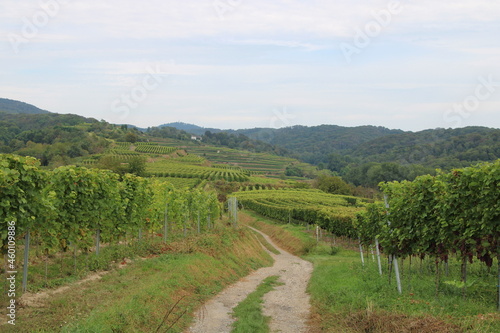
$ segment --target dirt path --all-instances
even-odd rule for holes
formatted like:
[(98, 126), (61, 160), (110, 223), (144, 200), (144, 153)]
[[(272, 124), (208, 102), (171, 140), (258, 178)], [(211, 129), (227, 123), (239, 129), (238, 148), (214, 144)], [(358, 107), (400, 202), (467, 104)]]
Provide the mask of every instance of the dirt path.
[(267, 235), (261, 233), (267, 241), (279, 250), (281, 254), (277, 255), (270, 253), (275, 261), (273, 266), (259, 269), (236, 283), (228, 287), (198, 310), (195, 315), (197, 321), (186, 331), (192, 333), (217, 333), (230, 332), (234, 319), (231, 315), (232, 309), (249, 295), (266, 277), (276, 275), (280, 276), (279, 282), (285, 283), (264, 296), (263, 314), (271, 317), (270, 327), (272, 332), (279, 332), (286, 333), (291, 332), (298, 333), (307, 331), (307, 322), (310, 310), (309, 296), (305, 291), (313, 269), (312, 264), (281, 249), (273, 243)]

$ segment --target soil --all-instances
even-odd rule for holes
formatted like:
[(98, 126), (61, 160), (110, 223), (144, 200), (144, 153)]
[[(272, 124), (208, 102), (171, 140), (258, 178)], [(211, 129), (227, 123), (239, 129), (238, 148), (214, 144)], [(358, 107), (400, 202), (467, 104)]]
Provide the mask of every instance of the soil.
[(232, 316), (232, 309), (247, 297), (247, 295), (256, 290), (257, 286), (267, 277), (276, 275), (280, 277), (278, 281), (284, 284), (276, 287), (264, 296), (263, 314), (270, 317), (270, 332), (290, 332), (299, 333), (308, 331), (307, 323), (310, 316), (310, 308), (309, 295), (305, 292), (313, 269), (312, 263), (308, 262), (281, 249), (273, 243), (269, 237), (258, 230), (251, 228), (263, 235), (266, 240), (282, 253), (278, 255), (268, 252), (274, 259), (273, 266), (259, 269), (226, 289), (202, 306), (195, 314), (195, 323), (186, 331), (192, 333), (215, 333), (231, 332), (232, 325), (235, 320)]

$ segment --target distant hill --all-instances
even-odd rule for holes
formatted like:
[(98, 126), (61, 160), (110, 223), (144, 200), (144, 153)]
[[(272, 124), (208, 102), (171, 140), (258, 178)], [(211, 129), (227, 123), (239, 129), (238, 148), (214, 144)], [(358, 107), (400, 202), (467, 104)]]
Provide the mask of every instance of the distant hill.
[(482, 161), (493, 161), (500, 158), (500, 129), (481, 127), (467, 127), (454, 129), (435, 129), (416, 132), (408, 132), (387, 136), (373, 140), (357, 147), (349, 154), (366, 162), (396, 162), (402, 164), (420, 164), (436, 168), (460, 167)]
[[(206, 128), (191, 124), (180, 122), (173, 122), (171, 123), (163, 124), (157, 127), (160, 127), (158, 128), (167, 127), (172, 127), (177, 129), (182, 130), (191, 134), (197, 135), (199, 136), (204, 135), (206, 131), (209, 131), (213, 133), (221, 132), (224, 130), (212, 128)], [(234, 132), (231, 130), (227, 131), (230, 132)]]
[[(207, 129), (195, 125), (180, 123), (173, 123), (169, 126), (184, 128), (188, 132), (202, 136), (207, 130), (220, 136), (222, 132), (237, 135), (242, 134), (251, 139), (261, 141), (277, 147), (286, 149), (290, 155), (305, 162), (318, 165), (322, 164), (333, 171), (343, 174), (359, 165), (370, 163), (386, 163), (390, 162), (402, 165), (421, 165), (429, 169), (439, 168), (446, 169), (466, 166), (483, 161), (493, 161), (500, 158), (500, 129), (481, 127), (470, 127), (454, 129), (432, 129), (416, 132), (409, 132), (373, 126), (345, 127), (333, 125), (307, 126), (296, 126), (278, 129), (266, 128), (260, 128), (233, 130)], [(219, 144), (225, 145), (224, 141), (220, 140)]]
[(320, 125), (311, 127), (305, 126), (296, 126), (277, 129), (256, 129), (238, 130), (237, 133), (242, 133), (253, 139), (258, 139), (268, 143), (282, 147), (297, 154), (303, 160), (310, 163), (316, 164), (327, 161), (327, 156), (332, 153), (337, 153), (344, 154), (366, 143), (376, 139), (396, 134), (405, 133), (401, 130), (393, 130), (383, 127), (371, 126), (345, 127), (334, 125)]
[[(269, 128), (261, 128), (230, 130), (210, 128), (179, 122), (175, 122), (142, 130), (132, 125), (116, 125), (98, 122), (97, 120), (74, 115), (62, 115), (46, 111), (22, 102), (5, 99), (0, 99), (0, 152), (12, 152), (27, 149), (47, 150), (45, 146), (32, 147), (32, 143), (44, 145), (66, 142), (67, 155), (73, 157), (98, 151), (97, 146), (111, 138), (123, 140), (129, 131), (143, 140), (154, 138), (173, 139), (192, 143), (191, 134), (202, 136), (202, 141), (196, 141), (197, 146), (212, 145), (259, 153), (266, 153), (295, 158), (322, 168), (326, 168), (342, 176), (346, 180), (356, 185), (367, 185), (375, 187), (379, 181), (411, 179), (420, 174), (433, 173), (437, 167), (446, 170), (468, 166), (483, 161), (493, 161), (500, 158), (500, 129), (481, 127), (470, 127), (455, 129), (432, 129), (416, 132), (412, 132), (373, 126), (344, 127), (335, 125), (305, 126), (295, 126), (277, 129)], [(46, 156), (47, 161), (51, 161), (52, 152), (34, 156)], [(100, 139), (96, 139), (91, 133), (96, 134)]]
[(383, 127), (370, 126), (348, 127), (344, 127), (335, 125), (305, 126), (296, 126), (278, 129), (268, 128), (256, 128), (250, 129), (228, 130), (205, 128), (195, 125), (183, 123), (172, 123), (161, 126), (168, 126), (177, 128), (196, 135), (203, 135), (207, 131), (214, 133), (226, 132), (234, 135), (242, 134), (253, 140), (258, 140), (272, 145), (281, 147), (295, 154), (297, 158), (309, 163), (317, 164), (322, 162), (327, 163), (329, 154), (334, 153), (342, 153), (349, 152), (370, 141), (391, 135), (405, 133), (403, 130), (393, 130)]
[(52, 112), (41, 109), (33, 105), (19, 101), (2, 98), (0, 98), (0, 112), (12, 114), (48, 114)]

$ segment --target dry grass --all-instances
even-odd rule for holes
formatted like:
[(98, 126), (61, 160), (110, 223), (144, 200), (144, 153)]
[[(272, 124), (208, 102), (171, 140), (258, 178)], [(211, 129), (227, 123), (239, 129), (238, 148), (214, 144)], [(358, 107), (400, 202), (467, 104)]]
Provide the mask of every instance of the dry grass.
[(309, 322), (311, 329), (309, 333), (331, 332), (336, 333), (390, 333), (394, 332), (401, 333), (461, 333), (466, 331), (459, 326), (431, 316), (426, 316), (418, 317), (401, 314), (391, 313), (386, 311), (369, 309), (348, 313), (328, 313), (321, 311), (314, 305), (313, 314)]
[(226, 286), (245, 276), (252, 270), (272, 263), (272, 259), (262, 248), (250, 231), (238, 231), (223, 229), (211, 234), (190, 237), (186, 239), (173, 242), (165, 246), (160, 253), (144, 260), (137, 260), (124, 268), (106, 274), (101, 280), (84, 283), (48, 298), (43, 306), (35, 308), (29, 307), (19, 309), (16, 327), (0, 325), (0, 332), (80, 332), (84, 331), (123, 332), (156, 331), (157, 326), (164, 322), (162, 330), (174, 325), (168, 332), (182, 332), (189, 324), (191, 320), (189, 314), (206, 300)]
[(315, 245), (315, 241), (311, 239), (304, 233), (304, 237), (298, 237), (291, 232), (283, 228), (283, 226), (271, 224), (261, 221), (257, 214), (245, 212), (240, 212), (240, 219), (241, 223), (249, 225), (265, 233), (284, 250), (298, 256), (308, 253)]

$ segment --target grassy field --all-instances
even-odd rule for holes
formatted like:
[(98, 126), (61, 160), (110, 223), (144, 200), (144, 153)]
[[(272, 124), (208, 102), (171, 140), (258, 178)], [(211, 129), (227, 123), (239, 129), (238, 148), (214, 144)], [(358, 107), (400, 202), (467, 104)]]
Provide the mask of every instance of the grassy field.
[(412, 264), (407, 260), (401, 264), (403, 287), (402, 295), (397, 292), (393, 273), (390, 285), (386, 259), (383, 276), (379, 275), (377, 266), (370, 255), (365, 257), (366, 265), (362, 267), (359, 251), (354, 251), (352, 242), (345, 243), (338, 239), (336, 246), (324, 242), (316, 245), (311, 234), (303, 227), (278, 224), (266, 218), (251, 213), (245, 214), (244, 221), (269, 234), (279, 245), (296, 254), (302, 254), (304, 258), (314, 263), (314, 270), (309, 287), (313, 308), (311, 324), (317, 332), (481, 332), (492, 333), (500, 332), (500, 313), (496, 311), (496, 288), (494, 268), (490, 273), (486, 267), (476, 264), (469, 266), (469, 277), (472, 284), (468, 291), (467, 298), (463, 298), (461, 289), (456, 282), (459, 277), (459, 263), (451, 260), (448, 277), (443, 271), (441, 279), (439, 296), (435, 295), (435, 276), (433, 260), (414, 260)]
[(221, 226), (213, 233), (190, 237), (167, 244), (157, 252), (145, 258), (135, 260), (119, 269), (111, 270), (99, 280), (76, 285), (70, 284), (65, 291), (53, 295), (44, 300), (41, 306), (20, 309), (15, 327), (10, 325), (0, 325), (1, 332), (167, 332), (182, 332), (191, 322), (190, 314), (205, 301), (228, 285), (247, 275), (254, 269), (271, 264), (272, 260), (249, 230), (236, 230)]

